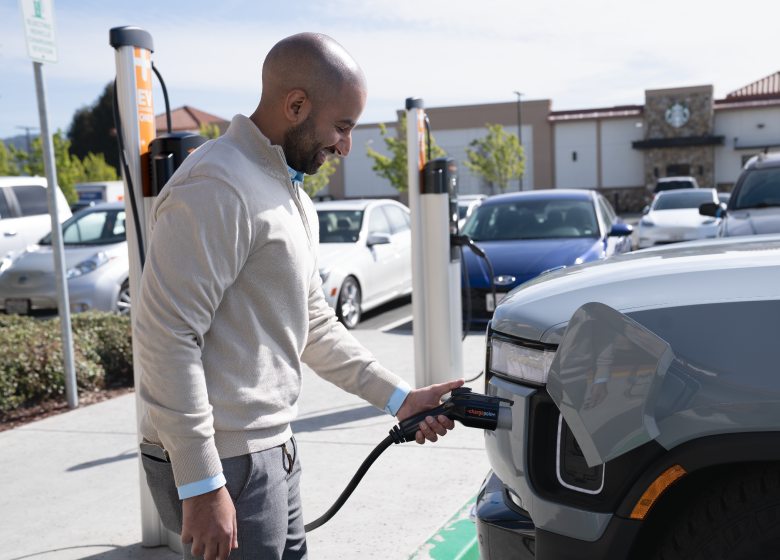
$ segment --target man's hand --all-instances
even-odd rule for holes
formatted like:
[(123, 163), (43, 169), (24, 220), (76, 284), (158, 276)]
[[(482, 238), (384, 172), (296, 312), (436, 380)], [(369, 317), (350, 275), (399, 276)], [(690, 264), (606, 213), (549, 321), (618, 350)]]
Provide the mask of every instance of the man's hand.
[[(419, 413), (435, 408), (441, 404), (441, 397), (452, 390), (460, 387), (466, 382), (462, 379), (411, 391), (407, 396), (402, 405), (397, 412), (396, 417), (400, 422)], [(441, 415), (436, 418), (429, 416), (420, 425), (420, 430), (416, 432), (415, 439), (418, 444), (424, 444), (426, 439), (432, 442), (436, 442), (439, 436), (444, 436), (448, 430), (454, 429), (455, 425), (453, 421), (445, 416)]]
[(224, 486), (219, 489), (183, 500), (183, 523), (181, 540), (185, 545), (192, 541), (192, 556), (197, 557), (203, 556), (205, 560), (226, 560), (230, 553), (231, 548), (238, 548), (236, 515), (234, 505), (227, 490)]

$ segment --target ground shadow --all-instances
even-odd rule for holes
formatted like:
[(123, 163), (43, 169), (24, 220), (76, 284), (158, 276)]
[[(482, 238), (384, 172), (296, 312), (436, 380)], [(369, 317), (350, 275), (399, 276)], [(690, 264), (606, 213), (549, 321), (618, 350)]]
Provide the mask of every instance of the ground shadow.
[(75, 465), (67, 469), (67, 472), (76, 471), (125, 460), (137, 458), (138, 452), (125, 452), (125, 453), (112, 457), (95, 460)]
[(291, 423), (291, 427), (294, 434), (299, 434), (305, 432), (315, 432), (327, 428), (361, 420), (382, 416), (386, 414), (372, 405), (357, 408), (310, 417), (296, 420)]

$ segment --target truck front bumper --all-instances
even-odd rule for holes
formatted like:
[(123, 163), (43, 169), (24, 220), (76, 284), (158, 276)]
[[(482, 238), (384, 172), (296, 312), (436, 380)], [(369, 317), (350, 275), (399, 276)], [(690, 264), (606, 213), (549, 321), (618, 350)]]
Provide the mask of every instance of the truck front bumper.
[(481, 560), (604, 560), (623, 560), (631, 557), (631, 550), (642, 526), (640, 523), (613, 515), (598, 541), (589, 542), (536, 528), (528, 513), (514, 505), (507, 488), (492, 470), (486, 478), (478, 495), (476, 509), (476, 523)]

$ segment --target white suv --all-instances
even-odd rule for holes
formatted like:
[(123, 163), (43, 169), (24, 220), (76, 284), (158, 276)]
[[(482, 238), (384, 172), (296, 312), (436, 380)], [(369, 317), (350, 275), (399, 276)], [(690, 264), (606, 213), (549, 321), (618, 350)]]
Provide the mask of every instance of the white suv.
[[(47, 198), (47, 179), (42, 177), (0, 177), (0, 259), (12, 251), (21, 251), (28, 245), (37, 243), (40, 239), (52, 231)], [(57, 188), (59, 218), (62, 223), (72, 215), (67, 202), (61, 191)]]

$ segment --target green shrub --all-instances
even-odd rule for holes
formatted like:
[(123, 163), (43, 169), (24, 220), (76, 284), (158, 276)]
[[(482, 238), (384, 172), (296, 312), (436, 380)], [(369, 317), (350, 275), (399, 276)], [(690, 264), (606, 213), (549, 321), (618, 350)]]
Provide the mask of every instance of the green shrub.
[[(25, 403), (34, 403), (61, 397), (65, 392), (65, 383), (59, 318), (41, 321), (30, 317), (14, 315), (0, 315), (0, 412), (7, 412)], [(72, 323), (75, 369), (79, 391), (97, 390), (109, 386), (132, 386), (132, 346), (130, 317), (108, 313), (90, 312), (73, 316)]]

